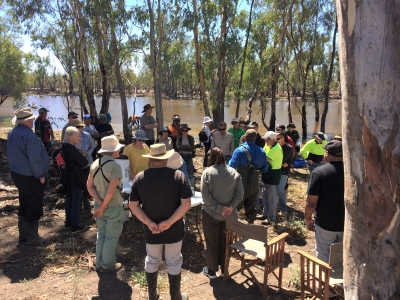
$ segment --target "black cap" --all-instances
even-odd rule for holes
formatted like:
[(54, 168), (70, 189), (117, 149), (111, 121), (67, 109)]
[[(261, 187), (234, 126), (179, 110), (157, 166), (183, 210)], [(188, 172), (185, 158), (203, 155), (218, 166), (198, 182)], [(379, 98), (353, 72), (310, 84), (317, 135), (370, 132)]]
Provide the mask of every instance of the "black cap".
[(248, 128), (251, 128), (249, 129), (256, 127), (258, 127), (258, 123), (254, 121), (253, 121), (248, 124)]
[(142, 114), (143, 113), (147, 110), (151, 108), (154, 108), (154, 106), (149, 105), (151, 104), (146, 104), (143, 108)]
[(278, 123), (275, 127), (275, 129), (279, 128), (280, 129), (285, 130), (285, 125), (279, 124)]
[(68, 117), (77, 116), (79, 115), (73, 111), (72, 111), (68, 113)]
[(163, 128), (159, 131), (159, 135), (161, 135), (162, 132), (168, 132), (168, 136), (169, 134), (170, 136), (171, 132), (168, 127), (169, 126), (166, 126), (162, 127)]
[(334, 140), (330, 141), (325, 145), (322, 147), (327, 150), (330, 155), (337, 157), (343, 157), (342, 143), (341, 141)]
[(46, 110), (48, 109), (41, 107), (43, 108), (40, 108), (38, 112), (40, 113), (38, 114), (41, 114), (45, 112), (49, 112), (49, 110)]
[(183, 129), (187, 130), (191, 130), (191, 128), (189, 128), (188, 124), (181, 124), (180, 130), (184, 130)]
[(295, 128), (297, 127), (293, 124), (295, 123), (289, 123), (287, 126), (287, 128)]
[(316, 132), (318, 133), (314, 136), (317, 138), (321, 140), (325, 140), (325, 136), (323, 132)]

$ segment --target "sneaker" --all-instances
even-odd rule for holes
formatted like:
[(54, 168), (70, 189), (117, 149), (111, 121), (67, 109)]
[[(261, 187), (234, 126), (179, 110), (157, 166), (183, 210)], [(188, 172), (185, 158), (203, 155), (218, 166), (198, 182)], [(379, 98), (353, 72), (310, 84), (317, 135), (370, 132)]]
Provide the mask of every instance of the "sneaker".
[(260, 214), (256, 216), (256, 219), (259, 220), (263, 220), (267, 219), (267, 216), (263, 214)]
[(272, 225), (273, 222), (274, 224), (276, 220), (271, 220), (267, 218), (268, 219), (266, 219), (260, 223), (262, 223), (262, 225)]
[(209, 279), (213, 279), (217, 278), (217, 276), (216, 272), (208, 269), (208, 267), (204, 267), (203, 270), (203, 274), (207, 276)]
[(97, 269), (100, 273), (104, 273), (115, 272), (121, 269), (122, 268), (122, 264), (120, 263), (114, 263), (116, 264), (112, 267), (107, 269), (105, 269), (101, 267), (98, 269)]
[(72, 233), (76, 233), (84, 231), (88, 228), (87, 227), (86, 225), (82, 226), (83, 225), (78, 225), (76, 226), (72, 226), (71, 231)]

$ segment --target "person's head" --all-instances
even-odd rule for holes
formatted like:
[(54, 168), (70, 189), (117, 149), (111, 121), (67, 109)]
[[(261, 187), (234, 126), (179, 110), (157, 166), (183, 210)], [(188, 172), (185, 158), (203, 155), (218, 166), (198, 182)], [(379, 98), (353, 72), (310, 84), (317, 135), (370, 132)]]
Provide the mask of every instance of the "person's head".
[(207, 117), (204, 117), (203, 124), (207, 125), (209, 128), (210, 124), (211, 126), (212, 120), (209, 116), (205, 116)]
[(83, 127), (86, 125), (83, 123), (78, 119), (74, 119), (70, 121), (70, 126), (76, 127), (80, 132), (81, 134), (83, 130)]
[(165, 126), (159, 131), (159, 135), (161, 139), (166, 139), (171, 133), (171, 132), (168, 127), (169, 126)]
[(180, 124), (180, 119), (181, 121), (180, 115), (176, 114), (174, 114), (172, 120), (174, 126), (175, 124), (175, 126)]
[(124, 145), (119, 143), (118, 138), (114, 135), (110, 135), (112, 136), (108, 136), (101, 139), (101, 142), (102, 148), (97, 152), (103, 155), (107, 155), (112, 157), (115, 158), (119, 157), (120, 149), (126, 145)]
[(162, 144), (154, 144), (150, 146), (150, 153), (148, 154), (142, 155), (143, 157), (148, 158), (149, 158), (149, 164), (150, 168), (165, 167), (167, 167), (168, 161), (168, 159), (176, 152), (172, 149), (168, 151), (167, 152), (165, 144), (161, 143)]
[(324, 160), (327, 162), (336, 161), (343, 161), (343, 154), (342, 143), (341, 141), (333, 140), (323, 146), (325, 150), (324, 156)]
[(132, 138), (132, 142), (135, 147), (139, 149), (143, 149), (144, 147), (145, 141), (149, 139), (145, 136), (145, 132), (142, 130), (137, 130)]
[(316, 143), (321, 144), (322, 142), (322, 141), (326, 140), (325, 138), (325, 134), (322, 132), (317, 132), (316, 136), (315, 134), (315, 139)]
[(223, 151), (218, 147), (214, 147), (208, 152), (209, 156), (208, 157), (208, 167), (215, 165), (219, 165), (221, 164), (226, 165), (226, 161), (225, 160)]
[(287, 129), (290, 131), (288, 132), (291, 132), (297, 127), (293, 124), (295, 123), (290, 123), (287, 125)]
[(72, 111), (68, 113), (68, 118), (69, 122), (72, 122), (70, 121), (78, 118), (78, 114), (76, 112)]
[(145, 113), (147, 115), (151, 115), (152, 111), (152, 109), (155, 107), (150, 105), (151, 104), (146, 104), (143, 108), (142, 114), (143, 113)]
[(106, 122), (107, 117), (106, 116), (105, 114), (100, 114), (99, 117), (99, 121), (101, 124), (105, 124)]
[(331, 140), (336, 140), (342, 142), (342, 136), (338, 135), (335, 135), (333, 139)]
[(232, 125), (234, 129), (238, 129), (239, 125), (239, 119), (237, 118), (233, 118), (231, 122), (231, 126)]
[(17, 109), (14, 113), (14, 117), (12, 119), (12, 124), (16, 126), (20, 124), (28, 127), (30, 128), (34, 127), (33, 126), (34, 119), (38, 116), (32, 113), (30, 108), (26, 107), (27, 108), (21, 108)]
[(278, 133), (285, 132), (285, 125), (277, 124), (275, 128), (275, 132)]
[(246, 141), (247, 142), (255, 142), (257, 137), (257, 132), (253, 129), (248, 129), (245, 134), (244, 137), (244, 138)]
[(42, 117), (47, 117), (47, 112), (49, 112), (47, 109), (42, 107), (42, 108), (39, 109), (39, 115)]
[(223, 121), (222, 121), (218, 123), (218, 131), (219, 131), (224, 134), (226, 131), (227, 127), (227, 123)]
[(187, 137), (189, 129), (190, 130), (192, 129), (190, 128), (189, 128), (187, 124), (181, 124), (180, 130), (182, 134), (183, 137)]
[(287, 143), (288, 143), (288, 139), (286, 134), (283, 132), (281, 133), (277, 133), (276, 138), (276, 140), (281, 146)]
[(77, 128), (73, 126), (68, 126), (65, 132), (65, 139), (67, 142), (68, 143), (74, 145), (80, 142), (81, 138), (81, 133), (78, 128)]
[(272, 146), (276, 141), (276, 136), (277, 134), (273, 131), (268, 131), (262, 138), (264, 139), (267, 145)]
[(251, 122), (249, 122), (249, 124), (247, 126), (248, 129), (254, 129), (257, 133), (259, 128), (259, 127), (257, 122), (253, 121)]
[(92, 116), (90, 114), (86, 114), (85, 116), (84, 114), (84, 123), (86, 126), (91, 125), (92, 121)]

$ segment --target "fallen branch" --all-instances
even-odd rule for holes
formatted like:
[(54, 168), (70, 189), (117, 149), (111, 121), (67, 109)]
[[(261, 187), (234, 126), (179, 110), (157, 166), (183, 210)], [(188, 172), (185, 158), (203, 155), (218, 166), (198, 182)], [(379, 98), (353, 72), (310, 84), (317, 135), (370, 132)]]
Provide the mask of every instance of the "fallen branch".
[(0, 197), (0, 201), (13, 200), (19, 198), (19, 195), (10, 195), (8, 196), (4, 196)]

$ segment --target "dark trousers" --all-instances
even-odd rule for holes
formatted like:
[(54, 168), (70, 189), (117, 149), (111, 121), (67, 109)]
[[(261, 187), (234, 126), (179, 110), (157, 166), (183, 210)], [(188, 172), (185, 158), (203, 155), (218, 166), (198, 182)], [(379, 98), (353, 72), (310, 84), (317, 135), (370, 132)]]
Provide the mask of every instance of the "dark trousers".
[(256, 210), (256, 203), (258, 192), (257, 190), (255, 193), (249, 195), (241, 201), (237, 207), (238, 212), (244, 205), (246, 219), (249, 223), (253, 223), (256, 218), (257, 211)]
[(204, 159), (203, 163), (203, 167), (207, 167), (208, 163), (208, 151), (210, 150), (211, 146), (211, 141), (209, 142), (205, 142), (203, 143), (205, 148)]
[(208, 269), (212, 271), (218, 271), (218, 266), (221, 266), (221, 271), (224, 272), (225, 260), (226, 236), (225, 232), (226, 228), (226, 221), (219, 221), (210, 216), (208, 213), (203, 210), (202, 213), (202, 222), (206, 245), (205, 253), (207, 264)]
[(42, 215), (43, 217), (43, 200), (44, 196), (45, 184), (42, 184), (39, 180), (32, 176), (27, 176), (16, 173), (11, 170), (11, 176), (16, 187), (17, 187), (19, 194), (19, 205), (18, 216), (23, 217), (29, 222), (31, 223), (39, 220)]
[(75, 189), (75, 190), (67, 192), (65, 204), (66, 224), (72, 224), (70, 225), (75, 226), (79, 225), (79, 215), (81, 204), (81, 200), (83, 192), (83, 190), (81, 189)]
[(146, 140), (145, 142), (148, 147), (149, 147), (154, 144), (154, 140)]
[(97, 150), (98, 152), (97, 146), (93, 151), (91, 155), (93, 159), (94, 162), (97, 158)]
[[(83, 202), (85, 209), (90, 209), (90, 203), (88, 199), (90, 196), (90, 195), (87, 189), (86, 184), (85, 187), (83, 191)], [(87, 168), (83, 168), (83, 173), (85, 180), (86, 183), (90, 172), (90, 167), (85, 167)]]

